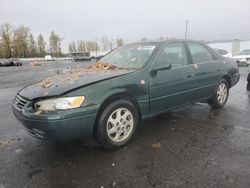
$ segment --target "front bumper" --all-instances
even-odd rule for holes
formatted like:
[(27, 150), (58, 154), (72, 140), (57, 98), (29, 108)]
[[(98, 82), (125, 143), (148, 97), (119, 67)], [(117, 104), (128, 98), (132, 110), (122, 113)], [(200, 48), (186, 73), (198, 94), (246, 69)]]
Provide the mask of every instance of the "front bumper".
[[(21, 123), (26, 131), (32, 136), (36, 138), (46, 140), (63, 141), (67, 141), (91, 137), (93, 135), (95, 122), (97, 114), (97, 110), (90, 110), (88, 114), (85, 110), (82, 114), (80, 111), (82, 109), (72, 110), (70, 116), (69, 116), (63, 112), (59, 114), (49, 114), (37, 115), (27, 112), (25, 108), (20, 111), (16, 107), (14, 102), (12, 108), (16, 117)], [(66, 113), (70, 113), (68, 110)]]

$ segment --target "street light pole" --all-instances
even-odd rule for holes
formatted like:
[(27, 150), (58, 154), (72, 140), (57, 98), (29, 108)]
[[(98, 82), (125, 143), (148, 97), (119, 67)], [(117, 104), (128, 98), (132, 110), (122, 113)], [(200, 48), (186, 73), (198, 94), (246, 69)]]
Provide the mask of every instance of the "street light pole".
[(186, 20), (185, 34), (185, 39), (189, 38), (188, 37), (188, 20)]

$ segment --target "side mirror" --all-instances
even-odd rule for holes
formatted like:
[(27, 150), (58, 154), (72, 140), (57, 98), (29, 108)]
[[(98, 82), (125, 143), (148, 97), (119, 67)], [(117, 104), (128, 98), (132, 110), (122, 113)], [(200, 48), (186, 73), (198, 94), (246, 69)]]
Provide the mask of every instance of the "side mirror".
[(156, 74), (158, 71), (167, 70), (172, 68), (172, 65), (170, 64), (167, 65), (162, 67), (155, 68), (149, 72), (153, 73), (151, 74)]

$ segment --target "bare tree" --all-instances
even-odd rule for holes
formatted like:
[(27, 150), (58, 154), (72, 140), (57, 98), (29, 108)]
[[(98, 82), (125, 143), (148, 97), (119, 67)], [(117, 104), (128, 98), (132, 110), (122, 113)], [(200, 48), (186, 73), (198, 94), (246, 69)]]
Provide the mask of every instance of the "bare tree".
[(86, 44), (84, 40), (78, 40), (77, 43), (77, 48), (78, 52), (82, 52), (86, 51)]
[(118, 38), (117, 37), (116, 42), (117, 47), (123, 46), (124, 44), (124, 40), (122, 38)]
[(68, 51), (72, 53), (72, 52), (76, 52), (77, 50), (76, 49), (76, 45), (75, 41), (71, 41), (73, 42), (70, 42), (68, 47)]
[(28, 57), (29, 52), (28, 45), (29, 29), (28, 27), (23, 26), (19, 26), (19, 27), (15, 29), (14, 34), (14, 39), (13, 41), (14, 45), (14, 49), (13, 53), (15, 57)]
[(108, 38), (106, 36), (102, 36), (101, 38), (101, 42), (102, 44), (103, 50), (108, 50), (108, 44), (109, 46), (108, 42)]
[(2, 39), (0, 37), (0, 58), (3, 58), (2, 49)]
[(69, 46), (69, 52), (79, 52), (90, 51), (94, 51), (99, 50), (99, 45), (94, 41), (90, 41), (78, 40), (76, 44), (75, 41), (70, 42), (68, 48)]
[(86, 51), (94, 51), (99, 50), (99, 48), (98, 44), (94, 41), (86, 41), (85, 43), (86, 47)]
[(42, 34), (39, 34), (37, 38), (37, 52), (38, 56), (42, 57), (45, 56), (46, 52), (45, 48), (46, 50), (46, 43)]
[(37, 55), (37, 45), (35, 40), (32, 34), (30, 34), (29, 37), (28, 43), (29, 55), (27, 56), (32, 57), (36, 57)]
[(114, 40), (113, 39), (109, 39), (108, 41), (108, 45), (110, 50), (113, 50)]
[(49, 39), (49, 43), (50, 51), (51, 55), (56, 56), (58, 52), (58, 37), (54, 31), (52, 31)]
[(0, 28), (1, 36), (1, 56), (4, 58), (11, 58), (12, 56), (12, 44), (13, 30), (13, 26), (8, 23), (4, 23), (6, 24), (2, 24)]
[(86, 41), (86, 51), (93, 51), (94, 50), (94, 46), (95, 46), (94, 42), (90, 41)]
[(61, 44), (62, 38), (60, 38), (58, 34), (57, 34), (53, 31), (52, 31), (49, 39), (50, 49), (51, 55), (56, 57), (61, 56), (62, 52), (61, 54)]
[(97, 41), (93, 41), (92, 44), (93, 42), (93, 51), (97, 51), (100, 50), (100, 46), (98, 45)]

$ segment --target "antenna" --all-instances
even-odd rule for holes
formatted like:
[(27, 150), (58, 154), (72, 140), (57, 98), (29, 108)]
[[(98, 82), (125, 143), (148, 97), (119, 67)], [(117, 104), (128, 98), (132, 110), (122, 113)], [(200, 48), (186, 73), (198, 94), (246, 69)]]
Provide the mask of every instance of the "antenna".
[(188, 22), (190, 21), (186, 20), (185, 34), (185, 39), (189, 38), (188, 37)]

